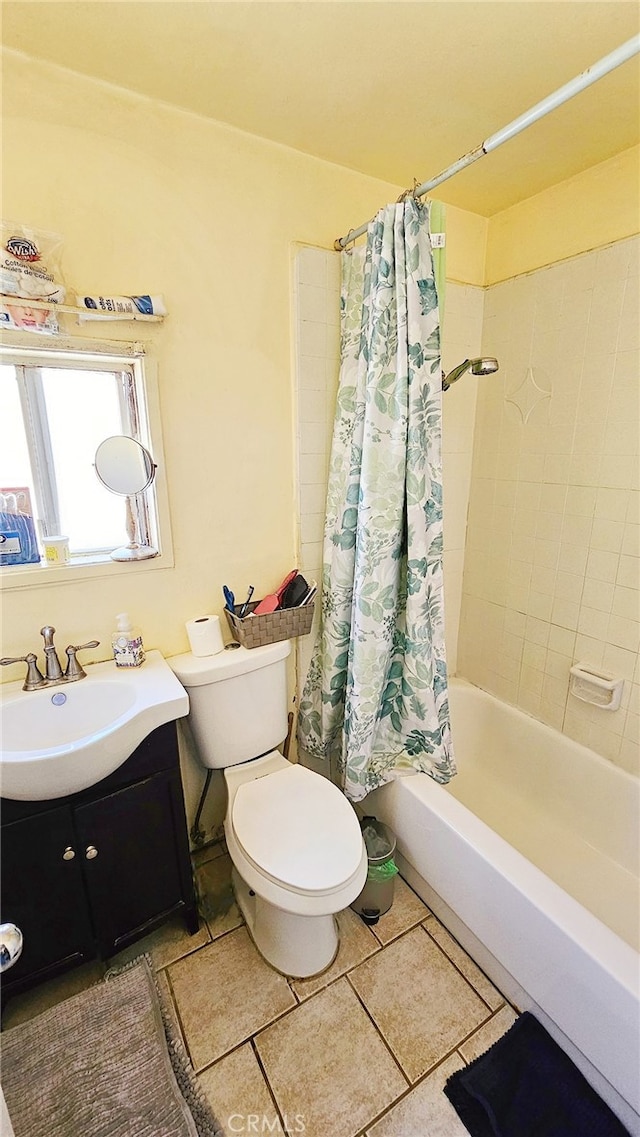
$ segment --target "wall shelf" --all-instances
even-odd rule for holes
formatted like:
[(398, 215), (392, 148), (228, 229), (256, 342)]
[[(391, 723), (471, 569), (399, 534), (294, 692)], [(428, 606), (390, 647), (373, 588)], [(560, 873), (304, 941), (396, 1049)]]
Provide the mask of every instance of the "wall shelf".
[(147, 315), (140, 313), (124, 313), (104, 312), (77, 306), (56, 303), (5, 294), (0, 294), (0, 306), (8, 303), (30, 307), (77, 315), (80, 321), (82, 317), (89, 322), (95, 321), (116, 322), (124, 321), (131, 322), (161, 323), (166, 317), (160, 315)]

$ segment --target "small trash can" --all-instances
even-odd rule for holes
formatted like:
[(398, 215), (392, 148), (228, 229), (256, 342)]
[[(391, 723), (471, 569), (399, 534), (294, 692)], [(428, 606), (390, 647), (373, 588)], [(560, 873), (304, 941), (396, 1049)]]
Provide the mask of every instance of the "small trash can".
[(380, 916), (387, 912), (392, 906), (394, 894), (394, 878), (399, 871), (393, 859), (396, 846), (396, 837), (384, 823), (371, 816), (367, 816), (362, 819), (361, 828), (368, 859), (368, 871), (365, 887), (350, 907), (359, 914), (366, 923), (372, 925), (377, 923)]

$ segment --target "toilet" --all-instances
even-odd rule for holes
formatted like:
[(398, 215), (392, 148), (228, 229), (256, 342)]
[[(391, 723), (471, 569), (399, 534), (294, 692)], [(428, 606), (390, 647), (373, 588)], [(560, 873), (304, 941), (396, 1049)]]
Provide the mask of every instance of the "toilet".
[(290, 977), (309, 977), (329, 967), (338, 950), (338, 936), (335, 914), (350, 905), (363, 889), (369, 865), (358, 819), (351, 804), (332, 782), (300, 765), (291, 763), (275, 749), (287, 735), (287, 659), (292, 648), (288, 640), (249, 650), (241, 646), (206, 658), (187, 653), (167, 660), (190, 696), (189, 719), (201, 764), (210, 769), (223, 769), (228, 796), (224, 826), (227, 845), (233, 865), (232, 878), (236, 898), (258, 950), (273, 967)]

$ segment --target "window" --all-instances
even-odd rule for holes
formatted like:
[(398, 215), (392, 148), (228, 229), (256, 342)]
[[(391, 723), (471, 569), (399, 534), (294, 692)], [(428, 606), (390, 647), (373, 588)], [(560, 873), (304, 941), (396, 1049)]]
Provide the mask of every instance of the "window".
[[(141, 351), (134, 344), (91, 345), (90, 350), (82, 350), (77, 343), (73, 349), (2, 346), (0, 352), (0, 529), (5, 533), (20, 529), (20, 555), (4, 554), (0, 563), (24, 573), (26, 565), (40, 564), (44, 538), (61, 534), (68, 535), (72, 567), (111, 561), (109, 553), (127, 542), (125, 498), (108, 492), (95, 474), (94, 461), (97, 446), (110, 435), (130, 435), (149, 449), (158, 463), (159, 437), (150, 438), (147, 391)], [(141, 541), (159, 547), (156, 488), (155, 483), (132, 499)], [(122, 355), (114, 354), (115, 347), (124, 349)]]

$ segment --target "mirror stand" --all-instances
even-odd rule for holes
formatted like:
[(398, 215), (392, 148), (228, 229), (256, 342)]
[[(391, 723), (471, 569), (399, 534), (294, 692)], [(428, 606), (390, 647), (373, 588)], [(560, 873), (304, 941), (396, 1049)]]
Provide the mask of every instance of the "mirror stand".
[(149, 559), (158, 556), (159, 550), (152, 546), (143, 544), (138, 541), (138, 527), (134, 505), (134, 495), (126, 495), (126, 530), (129, 541), (128, 545), (113, 550), (110, 555), (113, 560), (121, 562)]
[(120, 547), (110, 553), (111, 559), (120, 562), (128, 562), (149, 559), (159, 555), (159, 550), (145, 542), (144, 538), (148, 531), (147, 526), (141, 522), (141, 502), (138, 495), (153, 483), (156, 471), (156, 466), (148, 450), (137, 440), (129, 436), (111, 436), (103, 441), (97, 448), (94, 467), (98, 479), (111, 492), (126, 498), (126, 516), (125, 527), (129, 541), (128, 545)]

